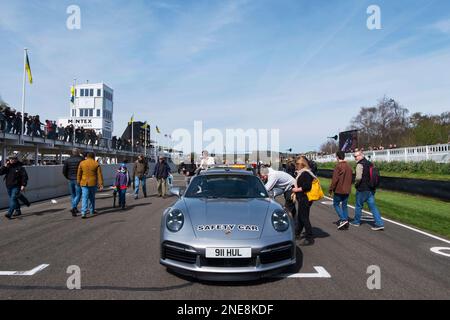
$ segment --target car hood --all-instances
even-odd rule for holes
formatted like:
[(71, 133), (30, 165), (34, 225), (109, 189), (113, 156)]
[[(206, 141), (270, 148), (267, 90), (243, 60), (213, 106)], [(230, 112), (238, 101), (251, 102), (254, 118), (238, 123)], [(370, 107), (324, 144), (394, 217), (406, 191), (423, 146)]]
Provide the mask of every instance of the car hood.
[(270, 204), (270, 200), (266, 199), (208, 199), (186, 198), (184, 200), (192, 225), (196, 237), (201, 238), (210, 238), (219, 240), (226, 239), (234, 240), (255, 239), (259, 239), (262, 233)]

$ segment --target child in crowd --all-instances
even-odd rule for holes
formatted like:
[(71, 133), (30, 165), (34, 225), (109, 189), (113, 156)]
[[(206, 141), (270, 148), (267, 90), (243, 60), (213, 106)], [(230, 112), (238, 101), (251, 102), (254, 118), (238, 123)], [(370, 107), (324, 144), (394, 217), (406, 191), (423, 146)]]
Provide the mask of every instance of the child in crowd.
[(115, 184), (114, 187), (117, 192), (119, 196), (119, 206), (123, 209), (125, 209), (126, 201), (126, 192), (131, 183), (131, 181), (129, 173), (127, 168), (125, 164), (121, 164), (119, 169), (116, 174)]

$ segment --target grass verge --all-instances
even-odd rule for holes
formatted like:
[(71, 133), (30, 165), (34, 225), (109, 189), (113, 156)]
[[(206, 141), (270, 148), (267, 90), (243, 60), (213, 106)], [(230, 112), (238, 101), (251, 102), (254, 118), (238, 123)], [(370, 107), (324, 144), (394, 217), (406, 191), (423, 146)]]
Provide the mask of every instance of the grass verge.
[[(450, 203), (431, 198), (403, 193), (379, 189), (376, 194), (376, 203), (383, 217), (391, 218), (396, 221), (410, 225), (418, 228), (450, 239)], [(328, 195), (328, 191), (331, 180), (324, 178), (320, 178), (321, 185), (325, 193)], [(348, 204), (355, 205), (355, 191), (353, 187), (351, 196)], [(369, 210), (366, 205), (365, 210)]]
[[(444, 181), (450, 181), (450, 175), (448, 171), (450, 164), (438, 164), (427, 161), (425, 162), (413, 163), (391, 162), (393, 163), (381, 162), (374, 162), (380, 171), (380, 176), (391, 177), (418, 179)], [(326, 163), (317, 163), (319, 169), (327, 169), (332, 170), (336, 167), (336, 162), (328, 162)], [(356, 163), (354, 162), (348, 162), (355, 172)]]

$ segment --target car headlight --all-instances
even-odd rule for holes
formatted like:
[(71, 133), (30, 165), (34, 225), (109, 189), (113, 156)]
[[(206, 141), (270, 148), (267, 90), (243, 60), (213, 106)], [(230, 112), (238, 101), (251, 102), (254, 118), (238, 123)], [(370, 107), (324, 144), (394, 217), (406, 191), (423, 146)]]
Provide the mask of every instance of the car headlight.
[(275, 210), (272, 215), (272, 224), (275, 230), (279, 232), (283, 232), (286, 231), (289, 227), (289, 217), (287, 213), (285, 211), (281, 210)]
[(177, 209), (172, 209), (168, 212), (166, 220), (166, 225), (169, 230), (173, 232), (178, 232), (183, 227), (184, 221), (184, 216), (181, 210)]

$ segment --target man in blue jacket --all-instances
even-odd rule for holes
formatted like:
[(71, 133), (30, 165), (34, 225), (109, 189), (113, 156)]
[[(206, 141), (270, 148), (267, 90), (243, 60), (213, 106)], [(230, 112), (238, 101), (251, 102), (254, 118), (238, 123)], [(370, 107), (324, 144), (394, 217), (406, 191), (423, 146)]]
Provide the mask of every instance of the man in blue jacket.
[(157, 181), (157, 186), (158, 196), (161, 197), (165, 198), (167, 191), (167, 179), (169, 176), (171, 172), (170, 168), (166, 161), (165, 162), (165, 157), (160, 157), (158, 163), (157, 163), (153, 172), (153, 177), (156, 177)]

